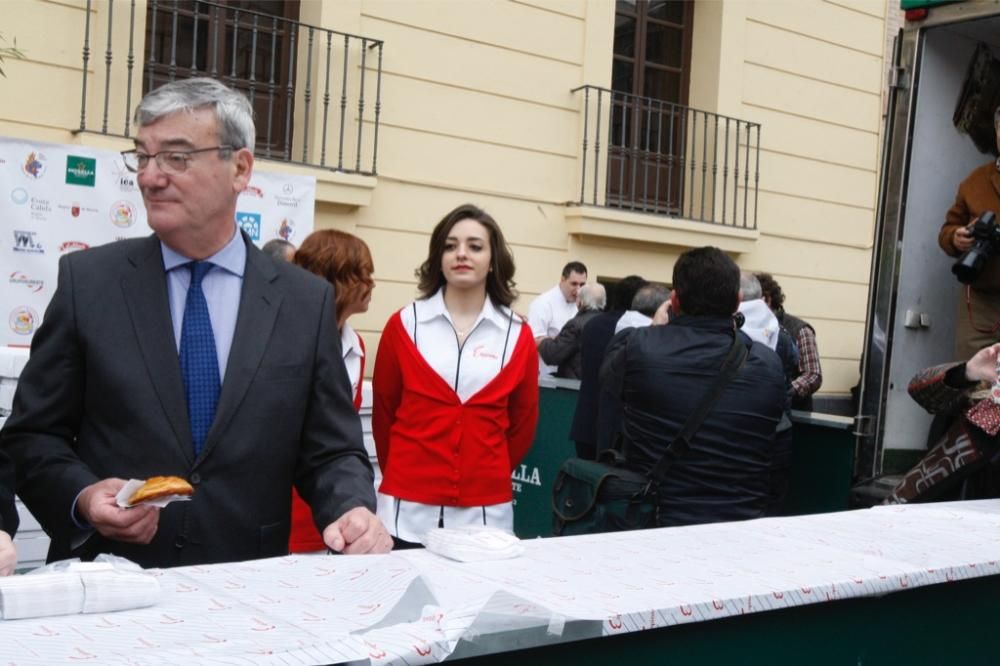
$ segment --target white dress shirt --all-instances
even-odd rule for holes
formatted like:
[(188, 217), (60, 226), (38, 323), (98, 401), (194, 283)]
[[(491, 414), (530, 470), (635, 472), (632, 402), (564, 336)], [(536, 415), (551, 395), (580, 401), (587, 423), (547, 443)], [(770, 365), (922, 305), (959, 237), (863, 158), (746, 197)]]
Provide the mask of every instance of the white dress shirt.
[(352, 402), (357, 394), (359, 384), (361, 380), (361, 365), (364, 354), (359, 337), (355, 330), (345, 322), (341, 330), (341, 335), (342, 355), (351, 385), (351, 396)]
[[(556, 337), (566, 323), (578, 313), (576, 301), (567, 302), (558, 284), (540, 295), (529, 306), (528, 322), (535, 337)], [(539, 376), (553, 375), (559, 367), (545, 364), (539, 355)]]

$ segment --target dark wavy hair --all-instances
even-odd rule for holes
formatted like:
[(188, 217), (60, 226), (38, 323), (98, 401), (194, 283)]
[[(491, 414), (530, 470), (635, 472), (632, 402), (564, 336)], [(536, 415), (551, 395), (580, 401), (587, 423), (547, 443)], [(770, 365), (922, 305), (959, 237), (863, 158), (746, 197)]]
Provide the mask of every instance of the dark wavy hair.
[(293, 263), (325, 279), (334, 286), (336, 311), (338, 315), (338, 324), (342, 324), (339, 318), (348, 303), (360, 302), (373, 288), (375, 283), (371, 276), (374, 271), (374, 266), (370, 251), (366, 243), (356, 236), (337, 230), (328, 229), (315, 231), (306, 238), (294, 255)]
[(739, 302), (740, 270), (732, 259), (717, 247), (708, 246), (690, 250), (682, 254), (675, 264), (673, 271), (673, 286), (678, 297), (681, 313), (692, 315), (729, 316), (736, 312)]
[(488, 230), (491, 254), (490, 266), (492, 270), (487, 274), (486, 291), (492, 302), (496, 305), (510, 306), (517, 296), (513, 279), (515, 268), (512, 252), (506, 242), (499, 226), (491, 216), (480, 208), (471, 204), (462, 204), (444, 216), (431, 233), (427, 258), (416, 272), (419, 292), (424, 299), (433, 295), (446, 284), (441, 265), (447, 239), (453, 227), (459, 222), (470, 219), (480, 223)]
[(770, 273), (762, 272), (754, 273), (760, 283), (763, 296), (769, 300), (769, 304), (771, 309), (776, 311), (782, 307), (785, 300), (785, 296), (779, 283), (773, 277)]

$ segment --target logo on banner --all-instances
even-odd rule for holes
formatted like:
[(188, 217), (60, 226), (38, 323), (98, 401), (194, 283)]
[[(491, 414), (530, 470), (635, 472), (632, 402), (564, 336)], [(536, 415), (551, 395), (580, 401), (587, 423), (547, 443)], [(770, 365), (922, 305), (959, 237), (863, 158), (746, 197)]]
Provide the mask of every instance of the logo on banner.
[(15, 271), (10, 274), (9, 283), (13, 285), (22, 285), (32, 292), (37, 293), (41, 291), (44, 287), (44, 281), (39, 279), (33, 279), (19, 271)]
[(110, 210), (110, 218), (112, 223), (116, 226), (122, 228), (130, 227), (134, 223), (135, 217), (135, 211), (134, 207), (130, 202), (122, 200), (115, 203)]
[(282, 195), (276, 195), (275, 198), (277, 205), (283, 207), (298, 208), (300, 199), (293, 196), (294, 194), (294, 186), (287, 182), (282, 188)]
[(77, 241), (66, 241), (59, 245), (58, 248), (59, 252), (63, 254), (81, 250), (89, 249), (89, 244)]
[(28, 192), (23, 188), (19, 188), (12, 189), (10, 197), (12, 202), (18, 205), (22, 205), (28, 202), (29, 196)]
[(14, 245), (13, 250), (17, 252), (39, 254), (43, 254), (44, 250), (40, 242), (36, 241), (36, 232), (30, 231), (14, 230)]
[(295, 233), (295, 226), (293, 221), (287, 218), (282, 220), (277, 230), (277, 235), (281, 238), (287, 241), (291, 241)]
[(138, 191), (135, 175), (131, 172), (123, 165), (116, 167), (116, 177), (119, 189), (122, 193), (132, 193)]
[(236, 222), (245, 233), (254, 241), (260, 240), (261, 234), (261, 215), (257, 213), (247, 212), (242, 212), (238, 211), (236, 214)]
[(96, 178), (96, 159), (72, 155), (67, 155), (67, 161), (65, 183), (67, 184), (94, 187)]
[(38, 315), (31, 307), (25, 306), (18, 306), (9, 314), (9, 324), (12, 331), (19, 335), (29, 335), (33, 333), (38, 321)]
[(22, 165), (22, 170), (25, 175), (33, 179), (40, 179), (44, 174), (47, 168), (47, 159), (43, 153), (35, 151), (28, 153)]
[(97, 213), (98, 209), (80, 204), (79, 202), (74, 202), (70, 205), (64, 204), (57, 204), (57, 208), (63, 211), (67, 211), (73, 218), (77, 218), (84, 213), (90, 214)]
[(32, 220), (47, 221), (49, 218), (49, 214), (53, 211), (49, 200), (31, 196), (30, 199), (30, 216)]
[(252, 185), (247, 185), (241, 192), (240, 194), (250, 196), (257, 198), (263, 198), (264, 194), (263, 190), (259, 187)]

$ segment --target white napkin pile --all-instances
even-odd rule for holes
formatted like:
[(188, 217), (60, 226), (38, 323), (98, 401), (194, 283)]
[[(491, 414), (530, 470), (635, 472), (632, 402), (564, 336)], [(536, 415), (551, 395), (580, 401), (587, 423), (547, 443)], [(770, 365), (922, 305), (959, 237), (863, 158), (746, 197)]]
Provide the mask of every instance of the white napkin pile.
[(426, 533), (421, 540), (424, 546), (433, 553), (455, 560), (465, 562), (473, 562), (516, 558), (524, 553), (525, 548), (517, 537), (500, 529), (482, 526), (470, 526), (458, 528), (436, 528)]
[(0, 578), (0, 618), (6, 620), (70, 614), (107, 612), (152, 606), (159, 602), (161, 591), (158, 579), (130, 562), (130, 567), (117, 566), (109, 562), (75, 562), (57, 563), (36, 573)]

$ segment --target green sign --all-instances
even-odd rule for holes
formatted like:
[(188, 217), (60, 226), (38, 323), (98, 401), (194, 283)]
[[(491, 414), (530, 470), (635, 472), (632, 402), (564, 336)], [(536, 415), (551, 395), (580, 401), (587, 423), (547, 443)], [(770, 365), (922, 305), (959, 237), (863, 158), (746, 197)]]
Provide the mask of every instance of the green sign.
[(96, 171), (96, 159), (72, 155), (67, 156), (66, 176), (65, 180), (66, 184), (78, 185), (90, 187), (95, 187)]

